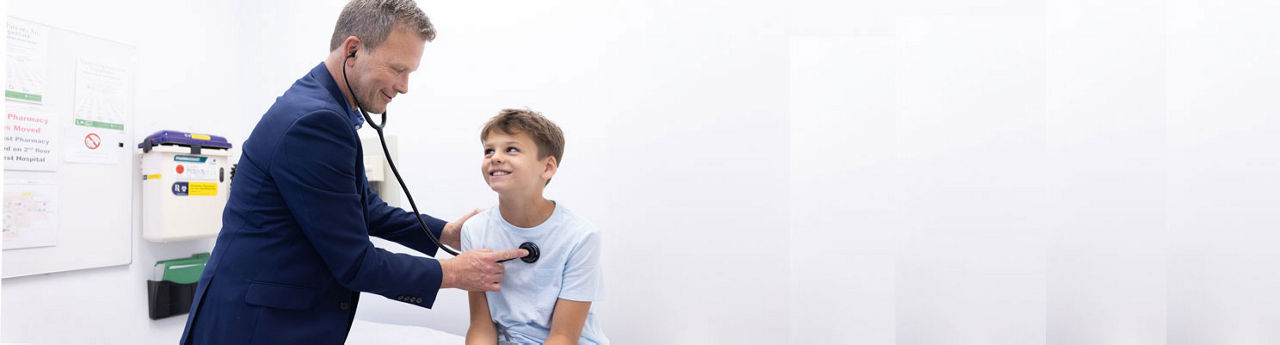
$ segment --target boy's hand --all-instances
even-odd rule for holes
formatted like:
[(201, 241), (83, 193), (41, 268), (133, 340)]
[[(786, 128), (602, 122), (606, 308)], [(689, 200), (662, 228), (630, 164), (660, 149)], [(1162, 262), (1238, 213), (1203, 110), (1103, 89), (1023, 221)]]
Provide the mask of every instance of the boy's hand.
[(471, 217), (482, 211), (481, 209), (474, 209), (473, 211), (453, 222), (448, 222), (442, 230), (440, 239), (442, 243), (456, 249), (461, 247), (460, 242), (460, 236), (461, 226)]
[(525, 249), (516, 249), (494, 252), (489, 249), (477, 249), (464, 252), (453, 258), (440, 260), (442, 275), (441, 289), (448, 288), (456, 288), (468, 291), (499, 291), (505, 267), (499, 261), (522, 257), (529, 254)]

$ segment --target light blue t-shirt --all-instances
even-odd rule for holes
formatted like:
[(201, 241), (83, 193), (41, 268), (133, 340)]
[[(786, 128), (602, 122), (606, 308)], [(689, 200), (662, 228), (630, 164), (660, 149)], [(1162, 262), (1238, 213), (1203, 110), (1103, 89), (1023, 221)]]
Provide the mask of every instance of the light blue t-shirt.
[[(556, 202), (554, 212), (545, 222), (532, 228), (519, 228), (509, 223), (502, 217), (497, 205), (470, 218), (461, 229), (461, 250), (486, 248), (496, 250), (517, 249), (522, 242), (534, 242), (541, 253), (537, 262), (530, 264), (517, 259), (505, 262), (505, 271), (500, 291), (486, 293), (490, 314), (496, 325), (500, 341), (539, 344), (544, 342), (550, 330), (552, 312), (558, 299), (595, 302), (604, 298), (603, 276), (599, 261), (601, 246), (600, 234), (594, 225)], [(599, 325), (595, 305), (589, 311), (578, 344), (609, 344), (608, 340)]]

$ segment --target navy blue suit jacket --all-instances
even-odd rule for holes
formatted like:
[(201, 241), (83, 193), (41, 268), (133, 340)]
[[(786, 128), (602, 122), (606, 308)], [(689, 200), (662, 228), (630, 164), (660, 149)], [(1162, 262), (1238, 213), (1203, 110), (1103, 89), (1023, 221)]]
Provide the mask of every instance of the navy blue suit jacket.
[[(363, 152), (356, 129), (364, 120), (351, 109), (323, 63), (294, 83), (267, 111), (244, 144), (223, 217), (223, 226), (199, 283), (181, 343), (218, 344), (340, 344), (346, 339), (362, 291), (429, 308), (433, 303), (441, 283), (441, 269), (437, 261), (422, 257), (391, 253), (373, 246), (369, 236), (382, 237), (434, 257), (436, 248), (423, 232), (412, 213), (387, 205), (370, 188), (364, 173)], [(422, 214), (430, 229), (438, 236), (446, 222)]]

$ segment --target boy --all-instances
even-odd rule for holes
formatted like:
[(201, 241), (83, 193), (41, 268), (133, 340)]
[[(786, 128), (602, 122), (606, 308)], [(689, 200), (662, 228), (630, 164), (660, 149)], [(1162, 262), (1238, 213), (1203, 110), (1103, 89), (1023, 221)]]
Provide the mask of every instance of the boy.
[(558, 203), (543, 197), (543, 190), (557, 170), (562, 158), (564, 139), (561, 129), (540, 114), (527, 110), (506, 109), (488, 121), (481, 133), (484, 155), (480, 171), (488, 185), (499, 194), (499, 205), (478, 214), (464, 224), (461, 233), (462, 251), (477, 248), (515, 248), (528, 241), (538, 246), (539, 258), (531, 264), (517, 259), (506, 263), (500, 292), (469, 292), (471, 322), (466, 337), (467, 344), (605, 344), (609, 342), (600, 328), (590, 302), (603, 298), (602, 272), (599, 265), (600, 235), (595, 226)]

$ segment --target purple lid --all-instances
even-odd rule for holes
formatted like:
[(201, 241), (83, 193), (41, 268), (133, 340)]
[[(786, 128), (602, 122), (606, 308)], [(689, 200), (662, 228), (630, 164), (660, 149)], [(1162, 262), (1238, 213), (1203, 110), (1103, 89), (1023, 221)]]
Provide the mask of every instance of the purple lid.
[(197, 134), (168, 130), (160, 130), (146, 137), (143, 142), (138, 144), (138, 147), (148, 151), (150, 146), (157, 146), (163, 144), (176, 144), (182, 146), (198, 146), (208, 148), (215, 148), (230, 149), (232, 146), (224, 137), (211, 135)]

